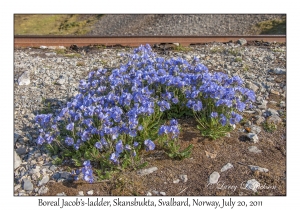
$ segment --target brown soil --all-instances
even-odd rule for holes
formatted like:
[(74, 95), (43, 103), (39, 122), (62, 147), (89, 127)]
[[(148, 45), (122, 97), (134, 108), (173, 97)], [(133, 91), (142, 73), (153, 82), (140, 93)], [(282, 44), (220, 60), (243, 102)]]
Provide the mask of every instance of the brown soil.
[[(246, 132), (242, 132), (243, 126), (238, 125), (235, 130), (230, 133), (230, 137), (226, 137), (216, 140), (210, 140), (201, 136), (196, 127), (196, 122), (192, 119), (182, 119), (180, 122), (182, 130), (180, 137), (180, 141), (183, 148), (190, 144), (194, 145), (191, 157), (180, 161), (168, 158), (163, 152), (159, 150), (145, 153), (143, 157), (148, 163), (147, 167), (156, 166), (158, 170), (148, 175), (142, 176), (138, 176), (136, 172), (128, 170), (118, 174), (109, 180), (91, 184), (81, 181), (57, 183), (49, 181), (48, 185), (49, 191), (45, 196), (52, 196), (64, 192), (69, 196), (77, 196), (79, 191), (83, 191), (85, 195), (88, 190), (94, 190), (94, 196), (117, 196), (139, 195), (144, 196), (150, 191), (153, 195), (153, 190), (160, 192), (164, 192), (169, 196), (200, 196), (215, 195), (224, 196), (247, 195), (286, 195), (286, 134), (285, 127), (281, 125), (272, 133), (268, 133), (262, 129), (259, 135), (259, 142), (255, 144), (246, 139)], [(249, 179), (256, 179), (263, 188), (255, 192), (242, 188)], [(218, 184), (212, 185), (208, 185), (209, 175), (215, 171), (219, 172), (220, 176)], [(252, 172), (247, 165), (256, 165), (270, 170), (266, 173)], [(172, 182), (179, 178), (179, 174), (187, 174), (188, 180), (186, 183), (180, 182), (176, 184)], [(257, 146), (262, 152), (257, 154), (249, 152), (247, 148), (253, 145)], [(220, 172), (222, 167), (229, 162), (235, 167), (224, 172)], [(248, 120), (252, 117), (248, 115)], [(209, 153), (213, 154), (209, 157)]]

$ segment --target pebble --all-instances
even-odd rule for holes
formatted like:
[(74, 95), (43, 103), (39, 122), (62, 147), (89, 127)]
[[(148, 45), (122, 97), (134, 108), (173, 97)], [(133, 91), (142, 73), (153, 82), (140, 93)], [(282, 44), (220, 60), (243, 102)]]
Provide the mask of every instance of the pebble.
[(250, 181), (249, 179), (245, 185), (245, 188), (249, 190), (251, 190), (255, 192), (257, 192), (257, 188), (261, 187), (260, 186), (260, 183), (254, 179), (251, 179)]
[(38, 186), (44, 185), (44, 184), (48, 183), (49, 180), (49, 176), (47, 175), (43, 177), (41, 181), (39, 181)]
[(19, 156), (16, 152), (15, 150), (14, 153), (14, 169), (18, 168), (21, 164), (22, 162), (21, 158)]
[(88, 191), (87, 190), (87, 195), (93, 195), (94, 191), (92, 190)]
[(147, 192), (146, 196), (152, 196), (151, 192)]
[(166, 196), (166, 193), (164, 192), (160, 192), (160, 195), (165, 196)]
[(33, 189), (33, 185), (31, 181), (32, 180), (27, 179), (23, 179), (23, 189), (27, 191), (32, 191)]
[(251, 133), (258, 134), (261, 132), (261, 128), (258, 126), (254, 125), (250, 125), (249, 128), (251, 129)]
[(282, 74), (286, 74), (286, 69), (279, 68), (275, 68), (273, 71), (274, 73), (279, 75)]
[(181, 174), (180, 176), (179, 174), (179, 177), (184, 183), (187, 182), (188, 178), (187, 175), (185, 175)]
[(29, 71), (25, 71), (19, 78), (18, 80), (18, 84), (21, 85), (29, 85), (30, 83), (30, 73)]
[(254, 133), (248, 133), (247, 136), (250, 140), (251, 142), (256, 143), (259, 141), (258, 136)]
[(61, 193), (55, 194), (58, 196), (65, 196), (67, 195), (63, 192)]
[(228, 163), (221, 168), (221, 172), (227, 171), (228, 169), (233, 168), (233, 165), (230, 163)]
[(260, 153), (261, 153), (261, 149), (260, 151), (256, 146), (250, 146), (249, 148), (248, 146), (248, 151), (253, 153), (257, 153), (255, 154)]
[(267, 122), (270, 123), (276, 124), (276, 125), (281, 123), (282, 121), (282, 120), (279, 116), (275, 115), (273, 115), (267, 118)]
[(79, 191), (78, 194), (80, 196), (84, 196), (84, 192), (83, 191)]
[(266, 172), (270, 171), (268, 169), (257, 166), (252, 165), (248, 165), (249, 167), (252, 171)]
[(180, 180), (178, 179), (176, 179), (172, 181), (174, 182), (172, 183), (176, 184), (180, 182)]
[(152, 168), (144, 169), (137, 171), (137, 174), (141, 176), (146, 175), (152, 173), (157, 170), (159, 169), (156, 167), (150, 167)]
[(209, 178), (209, 182), (210, 184), (214, 184), (217, 183), (219, 178), (220, 178), (220, 174), (219, 173), (215, 171), (215, 172), (212, 173)]
[(237, 42), (238, 44), (243, 45), (247, 44), (247, 41), (246, 40), (242, 38), (243, 39), (239, 39)]

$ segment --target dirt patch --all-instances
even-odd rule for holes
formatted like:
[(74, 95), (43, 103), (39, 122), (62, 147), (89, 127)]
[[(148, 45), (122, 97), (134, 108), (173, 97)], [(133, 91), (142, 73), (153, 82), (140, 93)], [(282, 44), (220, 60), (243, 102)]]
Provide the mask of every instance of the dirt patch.
[[(148, 175), (142, 176), (138, 176), (136, 171), (127, 170), (114, 176), (109, 180), (92, 184), (81, 181), (57, 183), (53, 182), (48, 184), (49, 192), (45, 195), (49, 196), (64, 192), (69, 196), (76, 196), (80, 190), (85, 193), (90, 190), (94, 190), (94, 195), (108, 196), (145, 195), (150, 191), (154, 196), (153, 191), (164, 192), (170, 196), (187, 196), (218, 195), (222, 196), (235, 195), (286, 195), (286, 154), (285, 127), (279, 125), (274, 133), (269, 133), (263, 130), (259, 134), (259, 142), (255, 144), (250, 142), (246, 137), (246, 133), (240, 131), (243, 127), (240, 125), (227, 137), (222, 138), (215, 141), (202, 137), (195, 127), (196, 123), (193, 119), (180, 120), (182, 131), (180, 137), (181, 146), (186, 148), (190, 143), (194, 145), (191, 157), (182, 161), (169, 159), (163, 152), (158, 150), (148, 153), (144, 153), (143, 159), (149, 163), (147, 167), (156, 166), (158, 170)], [(245, 189), (246, 182), (252, 179), (256, 179), (263, 188), (255, 192)], [(210, 174), (215, 171), (221, 174), (218, 184), (209, 185), (208, 181)], [(270, 170), (266, 173), (252, 172), (247, 165), (256, 165)], [(234, 167), (224, 172), (220, 172), (221, 169), (226, 163), (231, 163)], [(251, 146), (257, 146), (261, 153), (252, 153), (247, 149)], [(188, 181), (184, 182), (180, 179), (180, 175), (187, 175)], [(172, 183), (179, 178), (179, 183)], [(208, 153), (216, 155), (209, 157)]]

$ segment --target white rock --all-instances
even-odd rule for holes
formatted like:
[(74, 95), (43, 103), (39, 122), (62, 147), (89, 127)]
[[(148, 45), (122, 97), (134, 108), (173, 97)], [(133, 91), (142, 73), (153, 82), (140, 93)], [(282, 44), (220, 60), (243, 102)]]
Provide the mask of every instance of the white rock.
[(251, 142), (256, 143), (259, 141), (258, 138), (257, 134), (253, 133), (248, 133), (247, 136), (251, 141)]
[(45, 46), (40, 46), (40, 49), (47, 49), (49, 47)]
[(137, 171), (137, 174), (141, 176), (146, 175), (152, 173), (157, 170), (159, 169), (156, 167), (150, 167), (152, 168), (144, 169)]
[(89, 195), (93, 195), (94, 191), (93, 193), (93, 190), (91, 190), (86, 193)]
[(175, 184), (176, 184), (180, 182), (180, 181), (181, 180), (177, 179), (172, 182)]
[(22, 161), (18, 154), (17, 155), (16, 151), (14, 151), (14, 169), (18, 168), (22, 163)]
[(249, 167), (252, 171), (266, 172), (270, 171), (268, 169), (257, 166), (252, 165), (248, 165)]
[(166, 193), (164, 192), (160, 192), (160, 195), (166, 196)]
[(222, 167), (221, 172), (227, 171), (228, 169), (233, 168), (233, 165), (230, 163), (228, 163)]
[(250, 146), (249, 148), (248, 146), (248, 151), (254, 153), (261, 153), (261, 149), (260, 151), (256, 146)]
[(79, 191), (78, 194), (80, 196), (84, 196), (84, 192), (83, 191)]
[(209, 178), (209, 183), (212, 184), (213, 184), (217, 183), (220, 176), (220, 174), (219, 173), (215, 171), (215, 172), (212, 173)]
[(246, 189), (251, 190), (255, 192), (257, 192), (257, 188), (261, 187), (260, 186), (260, 183), (254, 179), (250, 179), (252, 180), (248, 180), (245, 186)]
[(152, 196), (151, 192), (147, 192), (146, 196)]
[(48, 183), (49, 179), (49, 176), (47, 175), (43, 177), (42, 180), (39, 181), (38, 186), (44, 185), (44, 184)]
[(286, 69), (276, 68), (272, 71), (276, 74), (286, 74)]
[(18, 84), (21, 85), (29, 85), (30, 83), (30, 73), (29, 71), (25, 71), (19, 78), (18, 80)]

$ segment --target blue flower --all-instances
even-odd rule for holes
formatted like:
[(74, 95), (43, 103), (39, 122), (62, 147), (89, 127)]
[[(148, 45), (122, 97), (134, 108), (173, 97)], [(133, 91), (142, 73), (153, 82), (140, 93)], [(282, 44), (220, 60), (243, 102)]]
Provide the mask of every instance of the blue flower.
[(70, 137), (66, 137), (65, 142), (68, 146), (72, 146), (74, 143), (74, 139)]
[(135, 141), (134, 140), (133, 146), (136, 147), (140, 144), (139, 143)]
[(67, 125), (66, 128), (68, 130), (72, 131), (74, 128), (74, 123), (71, 123)]
[(212, 112), (210, 116), (213, 118), (214, 118), (218, 117), (218, 113), (216, 112)]
[(148, 139), (144, 141), (144, 145), (146, 146), (146, 151), (154, 150), (155, 148), (155, 144), (149, 139)]
[(122, 153), (124, 148), (123, 149), (123, 144), (121, 140), (119, 140), (116, 145), (116, 151), (118, 154)]

